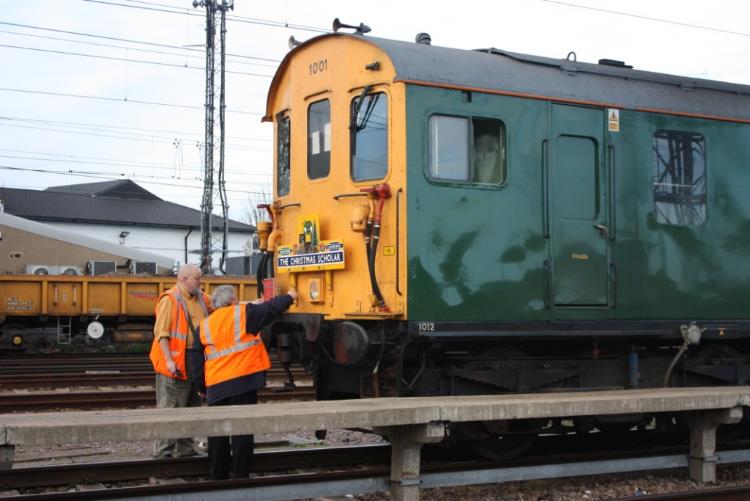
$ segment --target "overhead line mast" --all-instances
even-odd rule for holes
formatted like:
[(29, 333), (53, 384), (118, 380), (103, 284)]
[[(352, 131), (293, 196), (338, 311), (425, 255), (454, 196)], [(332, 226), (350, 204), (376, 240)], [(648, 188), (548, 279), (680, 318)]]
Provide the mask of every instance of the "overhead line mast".
[[(232, 0), (192, 0), (193, 8), (206, 7), (206, 36), (205, 133), (204, 156), (204, 187), (201, 208), (201, 249), (200, 268), (205, 275), (213, 272), (212, 259), (214, 246), (222, 245), (219, 270), (225, 272), (228, 247), (228, 203), (224, 176), (225, 98), (226, 12), (234, 7)], [(223, 218), (223, 229), (221, 238), (213, 238), (212, 211), (217, 198), (221, 206)], [(217, 26), (219, 33), (219, 68), (216, 67), (216, 38)], [(218, 141), (216, 141), (214, 130), (217, 121), (219, 126)], [(217, 93), (219, 97), (219, 107), (215, 106), (214, 102)], [(218, 183), (214, 183), (214, 173), (216, 169)], [(215, 78), (218, 70), (219, 78)]]

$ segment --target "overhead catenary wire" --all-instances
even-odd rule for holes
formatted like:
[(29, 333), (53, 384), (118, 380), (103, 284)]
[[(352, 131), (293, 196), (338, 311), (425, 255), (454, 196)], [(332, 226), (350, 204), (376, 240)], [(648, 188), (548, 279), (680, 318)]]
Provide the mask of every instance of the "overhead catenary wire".
[[(6, 169), (6, 179), (13, 180), (18, 179), (19, 184), (35, 184), (42, 181), (48, 173), (48, 179), (63, 179), (64, 175), (74, 180), (74, 176), (89, 177), (94, 179), (123, 179), (122, 174), (134, 179), (144, 178), (143, 182), (163, 186), (169, 191), (177, 191), (182, 186), (190, 186), (187, 195), (192, 199), (198, 188), (199, 182), (192, 177), (198, 172), (188, 172), (189, 167), (196, 168), (195, 158), (187, 155), (188, 149), (194, 152), (193, 139), (199, 139), (200, 132), (188, 132), (192, 125), (196, 124), (194, 118), (197, 113), (183, 113), (181, 122), (168, 123), (153, 120), (143, 121), (148, 115), (138, 120), (129, 119), (122, 123), (136, 126), (130, 128), (114, 125), (120, 107), (102, 105), (100, 116), (109, 118), (82, 120), (83, 114), (78, 112), (76, 118), (50, 113), (48, 118), (45, 113), (28, 113), (30, 115), (42, 115), (39, 119), (52, 118), (44, 121), (6, 120), (0, 116), (0, 124), (10, 127), (21, 126), (40, 126), (36, 129), (18, 130), (5, 129), (5, 134), (15, 134), (22, 138), (27, 137), (31, 138), (35, 131), (40, 131), (38, 146), (48, 142), (50, 146), (49, 150), (61, 152), (57, 154), (31, 151), (46, 149), (32, 146), (21, 152), (3, 152), (4, 162), (0, 159), (8, 167), (17, 166), (15, 170)], [(69, 30), (60, 30), (56, 32), (34, 32), (40, 27), (30, 27), (5, 25), (5, 35), (0, 34), (0, 42), (14, 47), (6, 47), (6, 54), (15, 58), (22, 54), (31, 50), (40, 52), (54, 50), (46, 60), (77, 63), (74, 58), (93, 56), (104, 59), (109, 56), (116, 56), (111, 60), (122, 61), (123, 73), (122, 84), (125, 90), (122, 94), (113, 88), (119, 87), (118, 74), (108, 75), (112, 85), (99, 87), (106, 90), (96, 90), (98, 86), (89, 86), (78, 88), (59, 86), (51, 87), (52, 81), (45, 79), (37, 80), (46, 83), (32, 84), (12, 84), (10, 80), (0, 91), (5, 93), (7, 102), (17, 99), (12, 94), (19, 92), (31, 95), (51, 96), (46, 102), (43, 97), (35, 98), (41, 104), (73, 106), (81, 110), (100, 108), (95, 106), (85, 107), (85, 103), (75, 101), (79, 99), (131, 102), (149, 105), (154, 108), (163, 107), (202, 111), (202, 106), (190, 106), (194, 104), (202, 104), (192, 96), (180, 99), (179, 94), (175, 93), (163, 97), (154, 92), (143, 91), (140, 95), (128, 95), (127, 87), (133, 85), (129, 72), (134, 67), (139, 71), (144, 71), (139, 63), (141, 59), (150, 64), (187, 62), (190, 67), (203, 65), (187, 58), (195, 57), (199, 50), (193, 47), (160, 47), (167, 44), (158, 44), (158, 30), (150, 30), (153, 35), (143, 36), (135, 35), (140, 40), (131, 40), (119, 39), (115, 41), (99, 39), (97, 33), (74, 34), (61, 34)], [(121, 146), (115, 140), (140, 140), (144, 143), (157, 141), (162, 144), (155, 145), (151, 150), (168, 151), (169, 158), (160, 156), (142, 156), (143, 160), (154, 160), (147, 163), (138, 161), (138, 155), (125, 153), (124, 158), (115, 153), (105, 153), (96, 157), (86, 157), (82, 155), (97, 154), (86, 146), (68, 148), (67, 144), (76, 145), (77, 137), (55, 136), (59, 133), (79, 134), (84, 143), (106, 149), (108, 142), (94, 139), (111, 136), (113, 146)], [(227, 192), (231, 194), (232, 204), (237, 204), (236, 197), (245, 197), (253, 192), (253, 186), (256, 194), (268, 194), (268, 189), (257, 190), (266, 186), (265, 180), (271, 178), (271, 174), (258, 174), (227, 170), (226, 177)], [(274, 65), (279, 61), (269, 58), (251, 58), (244, 55), (227, 53), (228, 69), (247, 70), (254, 73), (255, 67), (231, 67), (235, 63), (249, 64)], [(261, 146), (263, 152), (269, 152), (271, 141), (269, 132), (269, 138), (251, 138), (239, 136), (228, 136), (227, 148), (253, 146)], [(265, 114), (248, 110), (227, 109), (227, 113), (261, 116)], [(186, 153), (185, 158), (190, 166), (182, 166), (182, 152), (171, 162), (174, 151), (183, 149)], [(244, 118), (231, 117), (250, 132), (254, 130), (247, 128), (247, 122), (252, 122), (252, 118), (248, 121)], [(51, 28), (66, 27), (63, 22), (47, 23)], [(183, 72), (183, 81), (189, 77), (189, 82), (193, 81), (193, 72)], [(178, 172), (177, 167), (178, 162), (183, 176), (162, 177)], [(132, 111), (125, 108), (134, 108), (135, 114), (143, 112), (136, 107), (123, 107), (122, 112)], [(241, 183), (235, 183), (234, 179), (248, 183), (250, 190), (245, 190)], [(151, 38), (156, 45), (141, 45)], [(177, 129), (188, 129), (188, 131), (170, 130), (168, 125), (173, 125)], [(19, 170), (26, 167), (41, 167), (43, 169)], [(140, 145), (134, 144), (133, 151), (141, 150)], [(167, 42), (182, 42), (178, 39), (170, 38)], [(246, 144), (261, 140), (266, 144)], [(66, 150), (81, 155), (65, 155)], [(152, 176), (142, 175), (152, 168)], [(242, 168), (248, 167), (246, 158), (242, 163)], [(51, 146), (59, 140), (62, 147)], [(197, 149), (206, 148), (196, 141)], [(100, 31), (86, 27), (82, 31)], [(40, 174), (20, 174), (23, 172), (39, 172)], [(244, 178), (232, 175), (236, 173), (248, 176)], [(78, 179), (69, 182), (92, 182)], [(86, 42), (77, 47), (69, 44)], [(22, 182), (28, 179), (37, 178), (32, 182)], [(266, 73), (261, 67), (256, 73)], [(107, 120), (112, 120), (113, 125), (106, 125)], [(139, 123), (152, 128), (138, 127)], [(13, 113), (24, 117), (27, 113)], [(254, 185), (249, 181), (263, 181)], [(165, 164), (159, 164), (157, 160), (164, 160)], [(115, 30), (102, 29), (116, 34)], [(32, 61), (38, 59), (23, 56)], [(185, 67), (184, 63), (173, 67)], [(174, 150), (171, 146), (165, 149), (165, 145), (174, 145)], [(9, 156), (16, 157), (10, 163)], [(90, 164), (105, 164), (98, 167)], [(99, 24), (99, 26), (117, 26), (111, 25)], [(117, 16), (122, 16), (123, 12), (118, 12)], [(109, 114), (103, 110), (112, 110)], [(136, 66), (129, 66), (132, 61)], [(86, 140), (89, 135), (92, 139)], [(163, 17), (178, 16), (168, 15)], [(118, 37), (107, 37), (113, 39)]]
[[(164, 176), (149, 174), (142, 174), (122, 172), (94, 171), (86, 171), (69, 169), (64, 173), (74, 175), (95, 175), (110, 176), (117, 179), (136, 178), (154, 180), (166, 180), (182, 182), (203, 182), (202, 178), (198, 176), (189, 177), (185, 177), (177, 175), (169, 176)], [(61, 172), (48, 169), (14, 167), (10, 167), (5, 170), (26, 170), (36, 172), (60, 173)], [(266, 182), (240, 182), (232, 182), (233, 185), (262, 186), (266, 186)], [(9, 158), (8, 156), (0, 155), (0, 158)]]
[[(89, 136), (140, 142), (155, 144), (170, 144), (174, 141), (174, 137), (153, 137), (149, 139), (144, 137), (126, 136), (111, 134), (106, 134), (75, 130), (68, 130), (45, 127), (39, 127), (28, 125), (8, 124), (0, 123), (0, 127), (10, 127), (44, 131), (51, 132)], [(270, 151), (270, 149), (264, 148), (252, 148), (248, 146), (238, 145), (229, 145), (228, 149), (243, 151)]]
[[(95, 38), (128, 43), (157, 47), (183, 50), (186, 51), (203, 53), (204, 49), (199, 49), (155, 42), (101, 35), (77, 31), (65, 30), (55, 28), (43, 27), (42, 26), (0, 21), (0, 25), (5, 25), (30, 29), (47, 31), (57, 33), (69, 34), (78, 36)], [(279, 63), (281, 60), (233, 53), (228, 53), (227, 56), (238, 58), (242, 58), (270, 62)]]
[[(88, 128), (93, 130), (102, 129), (122, 129), (126, 131), (132, 130), (136, 131), (155, 132), (181, 135), (204, 136), (203, 132), (184, 131), (172, 129), (159, 129), (135, 127), (107, 124), (64, 121), (12, 116), (0, 115), (0, 120), (17, 121), (32, 123), (36, 123), (75, 127)], [(254, 141), (271, 142), (271, 139), (239, 136), (226, 136), (229, 138), (250, 141)]]
[[(45, 49), (33, 47), (12, 45), (8, 44), (0, 44), (0, 47), (37, 52), (49, 53), (63, 55), (68, 55), (123, 62), (154, 65), (173, 68), (197, 70), (205, 71), (204, 67), (191, 66), (186, 64), (169, 63), (128, 58), (112, 56), (106, 56), (50, 49)], [(229, 73), (237, 75), (271, 78), (272, 75), (225, 70)]]
[[(17, 32), (5, 30), (0, 30), (0, 33), (5, 34), (49, 40), (100, 47), (111, 48), (120, 50), (149, 53), (195, 59), (202, 59), (200, 56), (191, 54), (182, 54), (174, 52), (170, 52), (119, 45), (93, 42), (81, 40), (76, 40), (65, 38)], [(258, 66), (270, 68), (277, 68), (276, 64), (268, 64), (244, 61), (232, 61), (232, 64), (238, 64)]]
[(543, 2), (561, 5), (562, 6), (594, 11), (644, 20), (669, 24), (708, 31), (746, 37), (750, 37), (750, 33), (741, 32), (713, 27), (678, 21), (630, 13), (597, 7), (566, 2), (558, 0), (542, 0)]
[[(12, 153), (16, 152), (34, 154), (43, 156), (34, 156), (12, 155), (0, 154), (0, 158), (7, 158), (16, 160), (39, 161), (62, 163), (70, 163), (86, 165), (119, 166), (137, 168), (146, 168), (158, 170), (174, 170), (174, 166), (162, 163), (130, 161), (132, 162), (124, 162), (114, 159), (58, 154), (53, 154), (38, 152), (32, 152), (25, 150), (16, 150), (0, 149), (0, 152), (7, 152)], [(258, 176), (272, 178), (272, 174), (256, 173), (241, 171), (227, 171), (228, 174), (237, 174), (245, 176)], [(181, 171), (196, 172), (204, 172), (201, 167), (180, 166)], [(259, 184), (257, 183), (240, 183), (238, 184)], [(53, 158), (55, 157), (65, 157), (63, 158)]]
[[(328, 33), (332, 30), (310, 26), (302, 25), (264, 19), (233, 15), (227, 15), (226, 20), (231, 21), (280, 28), (287, 28), (320, 33)], [(160, 12), (198, 17), (203, 17), (203, 16), (183, 8), (169, 6), (162, 4), (158, 7), (159, 4), (148, 4), (148, 6), (140, 5), (132, 5), (124, 4), (112, 1), (98, 0), (82, 0), (86, 2), (114, 6)]]
[[(137, 177), (142, 177), (144, 176), (111, 175), (69, 170), (61, 171), (46, 169), (24, 168), (6, 165), (0, 165), (0, 170), (37, 172), (40, 173), (64, 175), (109, 180), (135, 179)], [(155, 181), (147, 179), (136, 179), (140, 182), (146, 184), (151, 184), (184, 188), (197, 189), (202, 190), (203, 186), (196, 186), (183, 183), (168, 183), (159, 181)], [(265, 196), (268, 192), (247, 190), (226, 189), (227, 192)], [(259, 185), (263, 183), (253, 183)]]
[[(141, 104), (159, 106), (188, 109), (203, 110), (204, 106), (198, 106), (181, 104), (167, 103), (152, 101), (139, 100), (127, 98), (117, 98), (105, 96), (96, 96), (81, 94), (75, 94), (35, 90), (0, 87), (0, 91), (10, 92), (25, 93), (63, 97), (100, 100), (115, 102), (120, 102)], [(244, 114), (262, 116), (264, 113), (241, 110), (237, 110), (227, 109), (226, 111), (230, 113)]]

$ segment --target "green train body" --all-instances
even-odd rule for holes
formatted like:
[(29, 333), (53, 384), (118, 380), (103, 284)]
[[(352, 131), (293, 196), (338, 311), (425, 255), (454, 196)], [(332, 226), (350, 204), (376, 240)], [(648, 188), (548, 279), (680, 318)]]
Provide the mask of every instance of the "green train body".
[[(376, 395), (440, 395), (688, 385), (745, 384), (750, 376), (750, 316), (746, 305), (750, 287), (750, 150), (750, 87), (639, 71), (618, 62), (580, 63), (573, 59), (549, 59), (495, 50), (467, 51), (353, 35), (331, 34), (314, 38), (294, 48), (282, 62), (269, 91), (266, 120), (275, 124), (274, 220), (261, 277), (273, 277), (274, 288), (297, 287), (301, 298), (274, 330), (283, 361), (298, 360), (315, 375), (319, 399)], [(361, 242), (367, 211), (378, 223), (380, 245)], [(341, 259), (332, 266), (334, 251), (319, 251), (310, 234), (320, 234), (323, 247), (334, 242)]]
[[(750, 188), (750, 124), (623, 110), (619, 111), (619, 132), (608, 132), (606, 110), (516, 97), (474, 94), (468, 103), (463, 91), (411, 86), (407, 92), (409, 176), (409, 317), (422, 322), (600, 320), (707, 320), (748, 320), (747, 297), (750, 285), (750, 204), (744, 195)], [(430, 180), (419, 167), (428, 164), (425, 132), (430, 115), (438, 114), (495, 118), (505, 125), (507, 132), (507, 180), (497, 187), (461, 185)], [(705, 143), (705, 220), (700, 225), (672, 224), (656, 220), (654, 193), (654, 135), (659, 131), (678, 131), (701, 135)], [(589, 170), (574, 176), (556, 169), (567, 153), (555, 143), (573, 137), (597, 142)], [(607, 227), (604, 238), (594, 225)], [(565, 217), (573, 212), (586, 217)]]

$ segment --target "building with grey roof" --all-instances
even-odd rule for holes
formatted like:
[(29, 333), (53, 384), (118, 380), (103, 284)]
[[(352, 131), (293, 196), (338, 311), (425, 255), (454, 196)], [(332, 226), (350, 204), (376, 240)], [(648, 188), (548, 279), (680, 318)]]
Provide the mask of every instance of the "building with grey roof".
[[(163, 200), (130, 180), (111, 181), (50, 187), (44, 190), (0, 188), (0, 197), (5, 213), (41, 223), (85, 237), (98, 239), (113, 244), (156, 254), (180, 263), (199, 263), (201, 211)], [(229, 256), (241, 256), (251, 249), (255, 227), (231, 219), (228, 224)], [(213, 222), (214, 232), (223, 232), (223, 218), (214, 215)], [(212, 262), (219, 263), (218, 252)]]

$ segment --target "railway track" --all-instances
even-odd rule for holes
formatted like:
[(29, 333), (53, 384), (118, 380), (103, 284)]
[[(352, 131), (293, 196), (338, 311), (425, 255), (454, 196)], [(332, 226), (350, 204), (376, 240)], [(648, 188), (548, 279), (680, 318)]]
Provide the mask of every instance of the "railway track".
[[(123, 389), (115, 391), (80, 391), (17, 393), (5, 393), (0, 396), (0, 413), (6, 413), (24, 411), (48, 411), (60, 409), (75, 409), (90, 410), (110, 408), (128, 408), (142, 406), (154, 406), (156, 402), (154, 389)], [(315, 396), (315, 389), (310, 386), (298, 386), (291, 390), (281, 390), (281, 387), (268, 387), (258, 392), (258, 402), (268, 402), (290, 400), (313, 400)]]
[[(153, 369), (150, 365), (147, 369), (135, 371), (129, 370), (88, 370), (79, 372), (26, 374), (0, 375), (0, 390), (48, 388), (75, 387), (108, 386), (122, 385), (141, 386), (154, 384), (154, 374)], [(286, 379), (286, 375), (282, 369), (272, 369), (267, 372), (268, 381), (272, 383), (277, 382), (281, 385)], [(296, 381), (309, 383), (311, 379), (300, 369), (292, 372)]]
[(23, 373), (48, 370), (56, 371), (98, 369), (144, 368), (148, 368), (151, 364), (146, 353), (57, 353), (35, 354), (31, 355), (14, 353), (1, 354), (2, 367), (0, 367), (0, 374)]
[(150, 373), (145, 371), (134, 372), (108, 371), (92, 371), (58, 374), (43, 374), (0, 376), (0, 389), (6, 390), (19, 389), (50, 388), (81, 386), (105, 386), (124, 385), (145, 386), (154, 384), (153, 369)]
[[(152, 366), (146, 354), (109, 355), (93, 354), (86, 355), (73, 354), (53, 354), (48, 355), (28, 355), (12, 357), (0, 357), (0, 391), (25, 389), (32, 390), (59, 388), (81, 388), (119, 386), (154, 386), (154, 374)], [(281, 367), (274, 366), (266, 373), (270, 386), (282, 386), (287, 379), (287, 374)], [(311, 384), (311, 379), (302, 368), (296, 368), (291, 371), (294, 379), (303, 386)], [(304, 399), (306, 392), (302, 389), (300, 397)]]
[[(208, 469), (208, 460), (206, 455), (188, 458), (135, 460), (110, 462), (54, 465), (50, 466), (23, 467), (5, 471), (0, 479), (0, 490), (21, 489), (29, 489), (56, 486), (84, 484), (121, 482), (154, 478), (189, 477), (204, 477)], [(252, 471), (256, 473), (264, 471), (287, 470), (318, 467), (323, 464), (327, 467), (359, 465), (385, 464), (389, 461), (390, 447), (384, 444), (334, 447), (298, 450), (257, 451)]]
[[(131, 354), (72, 354), (54, 353), (56, 354), (32, 355), (7, 355), (0, 356), (0, 376), (5, 377), (20, 376), (77, 373), (83, 373), (95, 371), (109, 371), (153, 373), (153, 368), (147, 354), (143, 353)], [(285, 374), (283, 369), (275, 362), (269, 372), (281, 375)], [(297, 375), (304, 376), (304, 371), (300, 368), (293, 368), (292, 372), (296, 378)]]
[[(20, 468), (4, 472), (0, 487), (17, 499), (98, 499), (177, 495), (201, 499), (210, 496), (221, 500), (222, 496), (250, 498), (260, 494), (265, 499), (339, 495), (387, 490), (389, 447), (384, 445), (259, 452), (253, 471), (258, 477), (224, 482), (204, 481), (208, 459), (201, 457), (173, 460), (134, 461)], [(543, 450), (528, 458), (496, 462), (481, 462), (465, 459), (445, 459), (451, 456), (440, 449), (427, 448), (422, 471), (422, 480), (424, 488), (471, 485), (483, 483), (570, 477), (642, 471), (674, 467), (670, 461), (686, 457), (684, 448), (666, 447), (602, 454), (598, 445), (594, 450), (568, 454), (545, 454)], [(715, 499), (725, 501), (749, 498), (749, 485), (743, 487), (717, 488), (661, 495), (657, 499)], [(722, 463), (732, 463), (750, 456), (748, 448), (722, 452)], [(64, 486), (66, 491), (24, 495), (27, 490), (52, 486)], [(132, 481), (159, 478), (165, 484), (133, 487)], [(564, 443), (569, 451), (576, 440), (552, 438), (547, 441), (556, 448)], [(179, 477), (180, 482), (168, 481)]]

